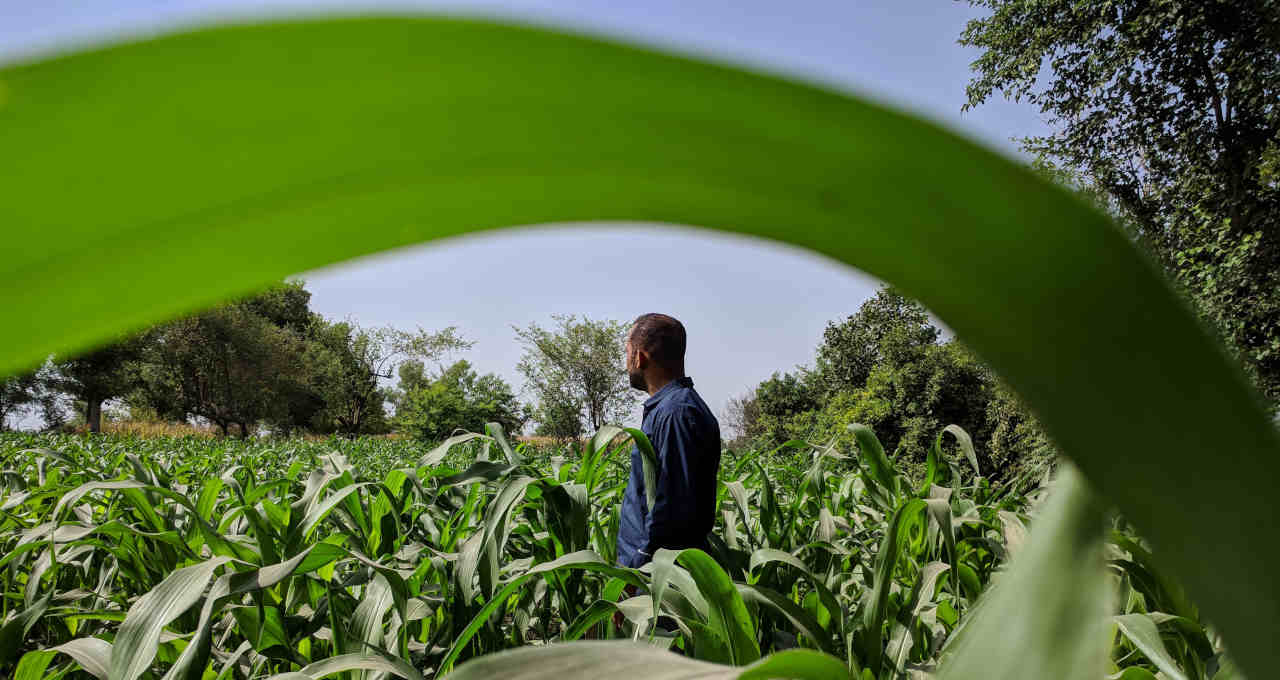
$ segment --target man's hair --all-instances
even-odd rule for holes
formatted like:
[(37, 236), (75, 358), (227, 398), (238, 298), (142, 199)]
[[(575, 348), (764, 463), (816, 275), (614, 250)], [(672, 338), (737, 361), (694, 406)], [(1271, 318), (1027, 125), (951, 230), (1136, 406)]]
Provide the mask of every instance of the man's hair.
[(667, 367), (679, 367), (683, 366), (687, 340), (685, 329), (680, 321), (669, 315), (654, 313), (640, 315), (635, 321), (630, 336), (633, 347), (645, 351), (655, 362)]

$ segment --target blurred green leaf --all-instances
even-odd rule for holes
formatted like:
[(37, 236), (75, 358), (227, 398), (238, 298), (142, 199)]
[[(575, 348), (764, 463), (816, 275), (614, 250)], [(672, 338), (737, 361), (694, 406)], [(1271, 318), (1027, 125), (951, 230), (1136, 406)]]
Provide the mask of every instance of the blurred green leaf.
[(1073, 468), (1066, 467), (1057, 481), (1052, 496), (1037, 519), (1028, 544), (1012, 562), (1007, 573), (1000, 575), (955, 633), (943, 655), (938, 680), (1012, 680), (1026, 678), (1054, 678), (1058, 680), (1094, 680), (1103, 675), (1106, 657), (1110, 586), (1102, 557), (1104, 518), (1100, 501)]
[(1176, 660), (1169, 654), (1162, 641), (1155, 622), (1146, 614), (1128, 614), (1112, 617), (1115, 623), (1123, 635), (1170, 680), (1187, 680), (1187, 677), (1181, 670)]
[(772, 655), (744, 668), (716, 664), (687, 658), (647, 645), (625, 642), (582, 641), (538, 647), (525, 647), (493, 654), (467, 662), (447, 677), (453, 680), (595, 680), (599, 678), (646, 678), (652, 680), (714, 680), (786, 678), (794, 680), (849, 680), (848, 668), (837, 659), (811, 650), (789, 650)]

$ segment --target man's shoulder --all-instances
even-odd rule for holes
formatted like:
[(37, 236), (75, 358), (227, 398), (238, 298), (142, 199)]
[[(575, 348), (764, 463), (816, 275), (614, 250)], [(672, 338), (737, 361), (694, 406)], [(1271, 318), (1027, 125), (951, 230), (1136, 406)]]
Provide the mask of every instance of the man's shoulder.
[(677, 393), (662, 402), (655, 410), (655, 415), (664, 420), (671, 419), (682, 419), (688, 421), (703, 423), (709, 421), (716, 422), (715, 416), (696, 392), (691, 387), (682, 389)]

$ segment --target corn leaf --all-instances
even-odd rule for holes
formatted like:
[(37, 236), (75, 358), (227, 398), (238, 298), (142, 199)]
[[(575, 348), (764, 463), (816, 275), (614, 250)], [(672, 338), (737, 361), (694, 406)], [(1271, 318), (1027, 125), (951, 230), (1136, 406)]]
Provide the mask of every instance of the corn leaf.
[(724, 571), (709, 555), (699, 549), (687, 549), (680, 552), (676, 561), (688, 570), (699, 591), (709, 604), (709, 626), (723, 637), (728, 643), (732, 662), (736, 665), (744, 665), (760, 659), (760, 650), (755, 638), (755, 627), (740, 593)]
[(1165, 647), (1161, 639), (1159, 631), (1154, 621), (1147, 614), (1126, 614), (1113, 617), (1114, 622), (1124, 636), (1170, 680), (1187, 680), (1187, 676), (1183, 673), (1178, 664)]
[(369, 653), (349, 653), (318, 661), (308, 665), (295, 674), (291, 673), (279, 674), (271, 677), (281, 680), (285, 680), (299, 675), (304, 678), (319, 679), (327, 676), (352, 670), (373, 671), (380, 671), (393, 674), (405, 680), (422, 680), (421, 674), (406, 662), (400, 659)]
[(24, 654), (18, 664), (14, 674), (13, 680), (44, 680), (45, 676), (45, 671), (55, 655), (52, 651), (40, 650), (34, 650)]
[(848, 668), (837, 659), (811, 650), (790, 650), (773, 655), (744, 668), (716, 664), (684, 657), (647, 645), (625, 642), (580, 641), (541, 647), (525, 647), (490, 655), (467, 662), (447, 677), (453, 680), (594, 680), (601, 677), (622, 678), (647, 678), (651, 680), (714, 680), (788, 678), (792, 680), (849, 680)]
[(215, 570), (229, 562), (231, 558), (217, 557), (176, 571), (131, 606), (112, 646), (109, 680), (133, 680), (148, 668), (156, 653), (163, 627), (198, 601), (202, 596)]
[(71, 657), (87, 672), (99, 680), (108, 680), (112, 654), (112, 646), (109, 642), (95, 638), (79, 638), (51, 648), (50, 651), (63, 653)]
[(1067, 468), (1038, 520), (1027, 545), (1013, 561), (1008, 572), (999, 578), (957, 631), (944, 654), (938, 680), (1006, 680), (1053, 677), (1062, 680), (1093, 680), (1103, 675), (1107, 647), (1109, 584), (1102, 558), (1103, 514), (1098, 499), (1073, 469)]

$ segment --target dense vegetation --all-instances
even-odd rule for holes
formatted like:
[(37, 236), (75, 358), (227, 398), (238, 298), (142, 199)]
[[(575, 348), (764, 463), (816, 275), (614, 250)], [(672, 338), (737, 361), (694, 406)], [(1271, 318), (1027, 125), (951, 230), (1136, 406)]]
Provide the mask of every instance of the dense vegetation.
[(1049, 133), (1022, 140), (1024, 148), (1059, 179), (1075, 185), (1113, 215), (1180, 287), (1241, 362), (1275, 413), (1280, 407), (1280, 5), (1272, 0), (1122, 0), (1109, 2), (968, 0), (984, 12), (964, 30), (960, 43), (979, 49), (965, 108), (977, 107), (998, 94), (1033, 105), (1050, 126)]
[(1043, 465), (1053, 454), (1052, 446), (1035, 420), (988, 368), (955, 338), (944, 340), (942, 330), (933, 324), (924, 306), (885, 286), (846, 319), (828, 323), (812, 367), (800, 366), (793, 372), (777, 372), (748, 393), (730, 400), (727, 416), (740, 444), (772, 449), (790, 440), (826, 441), (835, 437), (849, 444), (853, 439), (844, 428), (852, 421), (870, 426), (901, 468), (921, 472), (936, 433), (948, 424), (957, 424), (972, 434), (982, 465), (994, 479), (1016, 476), (1023, 467)]
[[(953, 427), (934, 438), (923, 479), (900, 475), (867, 427), (851, 429), (857, 446), (792, 444), (779, 451), (729, 451), (722, 469), (713, 553), (663, 551), (641, 571), (614, 566), (618, 508), (631, 439), (609, 426), (579, 450), (542, 451), (510, 446), (500, 430), (454, 438), (431, 450), (411, 441), (364, 439), (323, 442), (6, 435), (0, 441), (4, 628), (0, 632), (0, 672), (23, 678), (92, 675), (99, 678), (260, 678), (290, 671), (314, 678), (346, 670), (410, 678), (442, 674), (475, 656), (528, 644), (591, 638), (642, 638), (698, 659), (743, 666), (778, 651), (773, 663), (797, 663), (795, 648), (829, 656), (800, 659), (864, 679), (928, 675), (1025, 539), (1047, 476), (1042, 472), (995, 484), (982, 473), (967, 433)], [(1117, 601), (1111, 666), (1128, 678), (1229, 678), (1221, 646), (1142, 541), (1117, 518), (1108, 549)], [(794, 484), (778, 476), (800, 467)]]

